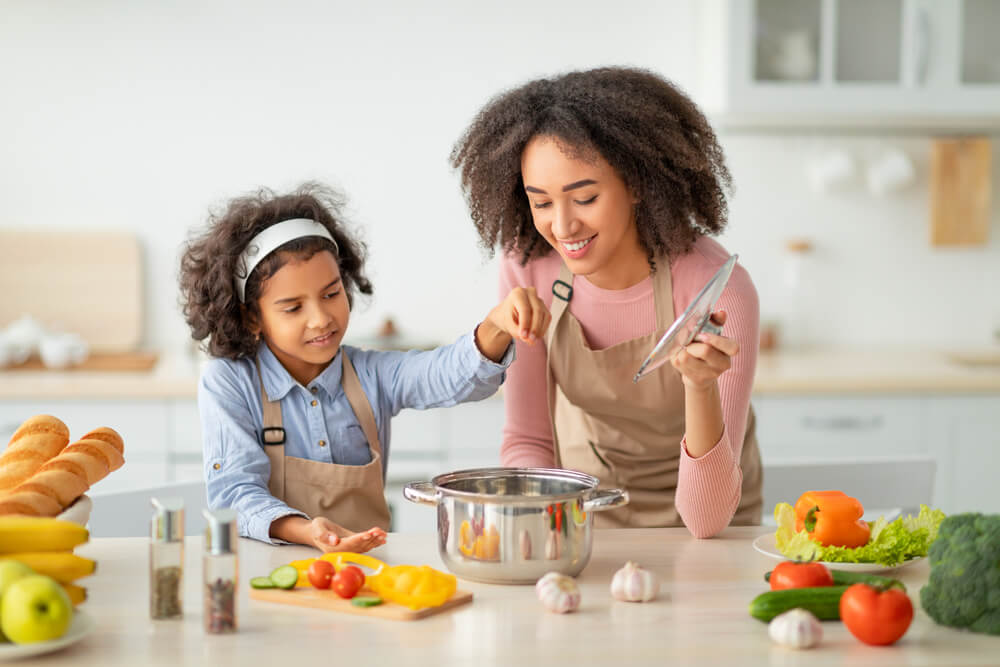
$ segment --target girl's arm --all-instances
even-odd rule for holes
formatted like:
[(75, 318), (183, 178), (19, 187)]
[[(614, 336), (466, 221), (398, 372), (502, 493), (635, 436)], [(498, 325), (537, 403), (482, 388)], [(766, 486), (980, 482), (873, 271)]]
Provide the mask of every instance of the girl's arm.
[(759, 330), (759, 307), (756, 291), (744, 269), (738, 268), (715, 308), (725, 312), (723, 338), (707, 336), (705, 341), (692, 343), (675, 361), (675, 367), (684, 366), (686, 432), (682, 447), (675, 503), (680, 516), (693, 535), (700, 538), (711, 537), (727, 526), (739, 504), (742, 488), (741, 456), (756, 365)]

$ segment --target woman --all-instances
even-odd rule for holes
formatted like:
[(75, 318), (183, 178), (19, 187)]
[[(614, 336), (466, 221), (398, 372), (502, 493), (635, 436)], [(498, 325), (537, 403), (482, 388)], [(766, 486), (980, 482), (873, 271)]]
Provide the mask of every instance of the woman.
[(484, 246), (502, 249), (501, 293), (517, 286), (535, 290), (551, 308), (552, 321), (542, 341), (520, 342), (505, 388), (506, 419), (500, 460), (507, 466), (560, 466), (598, 476), (602, 485), (628, 488), (630, 505), (597, 515), (598, 525), (632, 527), (686, 525), (696, 537), (710, 537), (731, 523), (760, 523), (762, 473), (749, 401), (757, 355), (759, 311), (756, 291), (746, 271), (737, 265), (712, 318), (724, 327), (724, 336), (702, 334), (667, 365), (635, 384), (631, 377), (660, 336), (728, 257), (728, 252), (707, 235), (721, 233), (726, 223), (725, 191), (731, 180), (713, 130), (693, 102), (669, 82), (648, 71), (624, 68), (602, 68), (533, 81), (496, 97), (481, 110), (451, 154)]

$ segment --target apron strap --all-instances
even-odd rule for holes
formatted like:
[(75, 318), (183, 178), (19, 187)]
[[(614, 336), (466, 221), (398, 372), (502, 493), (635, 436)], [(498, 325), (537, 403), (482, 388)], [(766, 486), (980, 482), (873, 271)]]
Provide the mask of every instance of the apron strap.
[(348, 401), (352, 408), (373, 453), (373, 458), (376, 456), (381, 457), (381, 448), (376, 423), (371, 405), (361, 386), (360, 382), (352, 363), (344, 351), (343, 358), (342, 385)]
[(270, 400), (264, 386), (259, 359), (254, 357), (260, 383), (262, 403), (262, 419), (263, 427), (259, 437), (270, 462), (269, 492), (276, 498), (284, 500), (285, 496), (285, 488), (284, 443), (286, 439), (283, 424), (280, 402)]
[(666, 331), (671, 325), (675, 319), (672, 284), (671, 265), (665, 257), (657, 261), (657, 269), (652, 278), (656, 316), (656, 326), (658, 331)]
[[(552, 346), (556, 331), (572, 297), (574, 276), (565, 263), (561, 263), (559, 277), (552, 285), (553, 299), (550, 307), (551, 321), (545, 336), (547, 357), (546, 370), (547, 397), (550, 419), (553, 414), (556, 386), (551, 363)], [(560, 449), (554, 421), (551, 425), (553, 446), (554, 464), (556, 468), (561, 467)]]

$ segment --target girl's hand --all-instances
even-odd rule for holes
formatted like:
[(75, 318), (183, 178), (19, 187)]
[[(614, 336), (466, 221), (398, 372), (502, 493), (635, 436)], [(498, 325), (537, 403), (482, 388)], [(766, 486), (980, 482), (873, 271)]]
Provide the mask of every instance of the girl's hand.
[[(683, 382), (688, 389), (705, 390), (714, 386), (719, 376), (731, 367), (731, 358), (739, 354), (739, 345), (734, 339), (703, 332), (697, 335), (694, 340), (676, 354), (672, 361), (672, 366), (681, 373)], [(717, 310), (712, 316), (712, 321), (721, 327), (726, 322), (726, 312)]]
[(316, 517), (309, 522), (308, 533), (311, 543), (322, 551), (327, 552), (347, 552), (362, 553), (386, 543), (386, 532), (377, 526), (363, 532), (353, 533), (323, 517)]
[(487, 319), (493, 325), (511, 336), (529, 344), (533, 344), (543, 337), (551, 320), (550, 312), (538, 295), (534, 287), (515, 287), (510, 291), (505, 299), (491, 311)]

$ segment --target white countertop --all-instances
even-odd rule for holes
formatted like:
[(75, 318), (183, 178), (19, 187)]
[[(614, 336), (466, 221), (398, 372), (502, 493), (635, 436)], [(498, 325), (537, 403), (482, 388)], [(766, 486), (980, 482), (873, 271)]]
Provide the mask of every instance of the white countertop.
[[(992, 363), (969, 364), (952, 360), (957, 352), (936, 348), (872, 347), (826, 347), (799, 351), (787, 350), (763, 353), (759, 356), (754, 393), (759, 395), (793, 393), (979, 393), (1000, 392), (1000, 346), (963, 352), (966, 358)], [(0, 399), (160, 399), (169, 398), (192, 399), (196, 397), (200, 363), (189, 355), (178, 353), (164, 354), (152, 372), (15, 371), (0, 371)]]
[[(875, 648), (860, 644), (839, 622), (825, 622), (823, 645), (808, 651), (792, 651), (771, 644), (765, 624), (748, 616), (748, 603), (767, 588), (762, 576), (777, 562), (752, 550), (751, 540), (769, 528), (747, 527), (726, 529), (718, 538), (697, 541), (684, 528), (596, 531), (592, 559), (581, 575), (582, 607), (576, 614), (556, 615), (542, 609), (531, 586), (501, 586), (459, 581), (459, 588), (474, 592), (473, 603), (417, 621), (395, 621), (248, 600), (248, 580), (290, 560), (317, 554), (307, 547), (276, 547), (240, 539), (239, 633), (207, 637), (202, 631), (201, 537), (185, 540), (184, 620), (155, 622), (148, 619), (148, 541), (144, 538), (97, 539), (77, 551), (98, 561), (98, 575), (80, 581), (90, 592), (84, 608), (97, 622), (95, 633), (64, 651), (35, 659), (31, 664), (116, 665), (265, 665), (279, 660), (288, 665), (530, 665), (804, 665), (980, 665), (1000, 655), (1000, 637), (961, 632), (933, 624), (916, 602), (929, 571), (926, 561), (898, 570), (915, 602), (915, 618), (907, 634), (895, 646)], [(631, 559), (656, 572), (662, 580), (661, 595), (650, 604), (613, 601), (608, 590), (612, 573)], [(390, 534), (388, 544), (372, 554), (391, 564), (426, 564), (443, 569), (435, 547), (436, 534)]]

